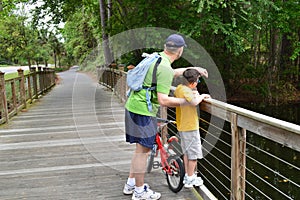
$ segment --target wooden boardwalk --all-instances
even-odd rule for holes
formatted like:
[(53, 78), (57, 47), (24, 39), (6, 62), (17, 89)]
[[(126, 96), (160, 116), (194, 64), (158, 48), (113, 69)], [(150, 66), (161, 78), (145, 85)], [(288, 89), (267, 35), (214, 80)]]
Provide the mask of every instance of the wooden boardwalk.
[[(13, 118), (8, 125), (1, 126), (0, 135), (0, 200), (17, 199), (39, 200), (48, 199), (82, 199), (86, 200), (103, 199), (120, 199), (129, 200), (132, 196), (125, 196), (122, 192), (123, 186), (127, 178), (133, 146), (124, 142), (124, 108), (109, 91), (99, 85), (87, 75), (71, 70), (58, 75), (62, 78), (61, 83), (53, 88), (51, 92), (36, 102), (26, 111)], [(176, 194), (169, 190), (164, 176), (160, 170), (155, 170), (146, 176), (146, 181), (154, 190), (162, 193), (162, 200), (171, 199), (199, 199), (193, 190), (184, 189)]]

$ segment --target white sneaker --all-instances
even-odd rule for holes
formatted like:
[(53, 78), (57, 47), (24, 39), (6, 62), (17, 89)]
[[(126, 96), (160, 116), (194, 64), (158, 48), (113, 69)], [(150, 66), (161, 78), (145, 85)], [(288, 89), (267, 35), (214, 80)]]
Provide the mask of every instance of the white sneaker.
[[(135, 184), (134, 186), (131, 186), (126, 183), (125, 184), (123, 190), (123, 194), (128, 195), (129, 195), (133, 194), (135, 188)], [(144, 186), (147, 186), (145, 187), (150, 188), (149, 184), (145, 183), (144, 182)]]
[(187, 188), (192, 188), (194, 186), (198, 186), (196, 187), (203, 185), (204, 182), (203, 181), (201, 177), (197, 177), (196, 175), (193, 175), (192, 178), (188, 177), (187, 178), (184, 183), (184, 187)]
[(204, 182), (201, 177), (196, 177), (194, 180), (193, 185), (198, 186), (196, 187), (201, 186), (205, 183)]
[(186, 173), (183, 180), (183, 184), (185, 184), (187, 180), (187, 176), (188, 177)]
[(155, 192), (151, 190), (146, 186), (145, 185), (144, 190), (142, 193), (137, 193), (135, 190), (132, 196), (132, 200), (156, 200), (160, 199), (161, 195), (160, 193), (156, 192)]

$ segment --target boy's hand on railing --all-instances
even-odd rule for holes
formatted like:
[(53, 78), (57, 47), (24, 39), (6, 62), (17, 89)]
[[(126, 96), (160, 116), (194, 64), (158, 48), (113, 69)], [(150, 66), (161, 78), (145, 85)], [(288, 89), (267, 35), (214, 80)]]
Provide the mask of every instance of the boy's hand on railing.
[(202, 96), (203, 100), (211, 98), (212, 97), (208, 94), (203, 94), (199, 95)]

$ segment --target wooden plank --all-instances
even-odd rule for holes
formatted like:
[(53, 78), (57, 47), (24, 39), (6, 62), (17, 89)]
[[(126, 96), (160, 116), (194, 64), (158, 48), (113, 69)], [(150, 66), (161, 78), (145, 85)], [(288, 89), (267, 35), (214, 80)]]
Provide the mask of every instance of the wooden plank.
[(239, 200), (240, 198), (238, 190), (239, 190), (239, 146), (238, 148), (239, 142), (238, 132), (237, 121), (237, 115), (234, 113), (232, 113), (231, 116), (231, 134), (232, 132), (231, 141), (232, 145), (231, 152), (231, 199), (234, 200)]
[(239, 179), (240, 183), (240, 191), (239, 191), (241, 195), (240, 197), (241, 199), (239, 200), (245, 200), (246, 184), (246, 129), (240, 129), (239, 132), (239, 149), (240, 149), (239, 153), (240, 165), (239, 167), (240, 175)]
[[(0, 160), (1, 164), (0, 175), (0, 193), (1, 199), (29, 199), (33, 200), (48, 199), (52, 200), (63, 199), (79, 199), (86, 200), (103, 199), (107, 200), (124, 199), (131, 199), (131, 195), (127, 196), (123, 195), (122, 190), (128, 174), (134, 146), (124, 142), (124, 119), (123, 115), (124, 109), (122, 105), (116, 103), (111, 97), (111, 92), (107, 92), (103, 87), (99, 86), (95, 89), (92, 84), (86, 84), (90, 79), (84, 79), (85, 75), (65, 72), (60, 74), (63, 80), (61, 85), (56, 87), (27, 112), (21, 113), (12, 119), (9, 124), (0, 130)], [(192, 200), (197, 198), (191, 190), (184, 189), (178, 193), (171, 192), (168, 188), (165, 176), (159, 168), (146, 175), (146, 180), (154, 191), (161, 192), (162, 196), (161, 200), (175, 199), (180, 200)], [(77, 75), (78, 84), (73, 83)], [(73, 91), (72, 84), (78, 91)], [(86, 97), (90, 94), (93, 98)]]
[(231, 160), (231, 199), (236, 200), (244, 200), (245, 198), (245, 185), (246, 178), (245, 174), (246, 162), (246, 130), (238, 127), (238, 123), (237, 122), (238, 118), (237, 114), (233, 113), (231, 115), (231, 131), (232, 135), (231, 140), (232, 138)]

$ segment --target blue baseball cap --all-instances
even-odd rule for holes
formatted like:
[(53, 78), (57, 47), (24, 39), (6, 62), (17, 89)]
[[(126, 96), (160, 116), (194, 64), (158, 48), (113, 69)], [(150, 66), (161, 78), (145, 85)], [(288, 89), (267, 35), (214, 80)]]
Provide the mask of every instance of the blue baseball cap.
[(186, 43), (185, 43), (184, 39), (181, 35), (177, 34), (173, 34), (171, 35), (166, 39), (166, 43), (165, 43), (167, 47), (187, 47)]

